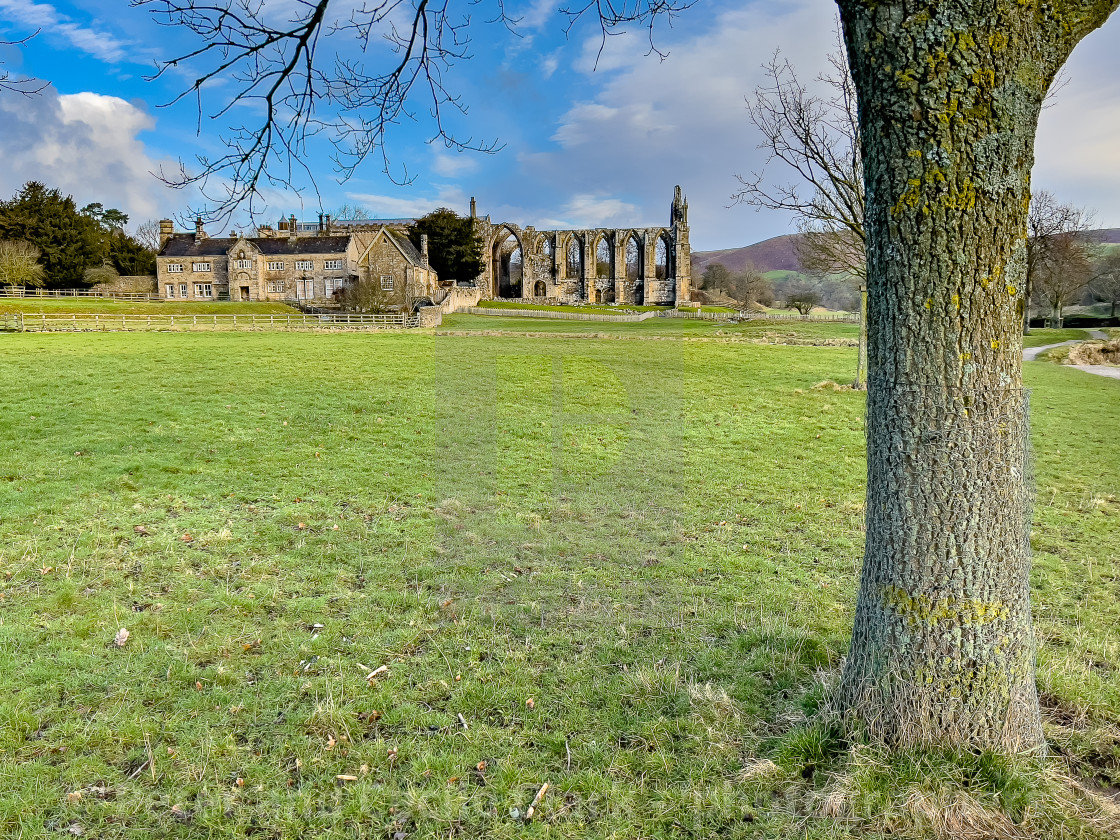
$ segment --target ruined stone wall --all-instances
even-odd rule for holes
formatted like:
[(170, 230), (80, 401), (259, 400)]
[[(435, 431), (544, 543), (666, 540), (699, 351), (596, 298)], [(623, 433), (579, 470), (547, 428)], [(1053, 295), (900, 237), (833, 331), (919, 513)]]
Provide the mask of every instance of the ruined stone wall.
[[(494, 223), (489, 217), (474, 216), (475, 225), (483, 244), (483, 270), (476, 282), (482, 299), (512, 299), (526, 302), (676, 305), (691, 300), (691, 259), (686, 202), (677, 186), (670, 212), (670, 226), (664, 227), (611, 229), (607, 228), (538, 231), (534, 226), (523, 227), (509, 222)], [(504, 279), (516, 273), (510, 269), (509, 252), (515, 242), (521, 253), (521, 287), (505, 285)], [(627, 272), (627, 248), (631, 241), (635, 242), (638, 256), (636, 271)], [(609, 258), (602, 271), (597, 259), (601, 242), (605, 243)], [(573, 242), (579, 250), (579, 265), (570, 265), (567, 256)], [(656, 257), (659, 241), (664, 245), (664, 258), (659, 267)]]

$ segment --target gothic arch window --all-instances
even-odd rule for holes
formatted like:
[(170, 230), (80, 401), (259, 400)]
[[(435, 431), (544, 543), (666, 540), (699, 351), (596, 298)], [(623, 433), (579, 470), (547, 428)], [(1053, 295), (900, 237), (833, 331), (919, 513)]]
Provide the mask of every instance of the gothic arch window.
[(567, 243), (565, 268), (565, 276), (569, 279), (581, 279), (583, 272), (583, 253), (582, 242), (578, 236), (573, 235)]
[(639, 305), (644, 303), (643, 273), (643, 255), (640, 240), (636, 234), (631, 234), (627, 239), (625, 253), (626, 275), (627, 280), (633, 290), (634, 302)]
[(670, 275), (670, 263), (671, 247), (667, 236), (663, 233), (658, 236), (655, 247), (654, 264), (655, 271), (654, 274), (657, 280), (666, 280)]
[(596, 267), (596, 277), (600, 279), (610, 279), (613, 275), (613, 250), (606, 234), (601, 234), (597, 241), (595, 253)]
[(502, 226), (498, 231), (493, 241), (491, 253), (493, 276), (495, 284), (495, 296), (501, 298), (519, 298), (523, 297), (522, 286), (524, 254), (521, 242), (517, 235), (507, 226)]

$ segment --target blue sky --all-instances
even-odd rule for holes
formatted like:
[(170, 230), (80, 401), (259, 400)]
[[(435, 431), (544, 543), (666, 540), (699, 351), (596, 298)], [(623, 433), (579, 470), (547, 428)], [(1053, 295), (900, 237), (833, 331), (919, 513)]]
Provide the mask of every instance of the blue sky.
[[(416, 120), (390, 135), (390, 160), (415, 178), (409, 186), (394, 185), (371, 160), (348, 182), (339, 184), (322, 143), (308, 157), (320, 191), (269, 192), (269, 218), (294, 213), (306, 218), (353, 203), (384, 217), (410, 216), (444, 205), (465, 212), (473, 194), (482, 214), (537, 227), (654, 224), (666, 223), (673, 185), (680, 183), (689, 197), (694, 249), (732, 248), (793, 230), (790, 217), (729, 206), (737, 173), (747, 174), (765, 162), (745, 113), (743, 99), (762, 79), (761, 64), (779, 47), (807, 80), (822, 71), (835, 34), (832, 0), (757, 0), (733, 3), (705, 0), (659, 31), (657, 44), (669, 57), (650, 56), (641, 31), (609, 39), (596, 68), (597, 30), (579, 26), (566, 38), (563, 19), (548, 0), (525, 0), (506, 7), (522, 18), (518, 37), (484, 20), (492, 14), (486, 3), (472, 7), (472, 59), (456, 65), (446, 79), (470, 108), (455, 124), (461, 135), (504, 143), (497, 154), (458, 153), (428, 142), (434, 130), (421, 105)], [(0, 39), (12, 41), (40, 31), (29, 43), (0, 48), (6, 70), (51, 82), (37, 97), (0, 93), (0, 194), (11, 195), (26, 179), (37, 178), (70, 192), (80, 204), (97, 200), (129, 212), (134, 222), (183, 213), (196, 196), (166, 190), (150, 172), (216, 150), (221, 123), (204, 118), (200, 135), (194, 100), (163, 108), (194, 76), (177, 72), (147, 82), (155, 62), (195, 45), (183, 33), (156, 25), (145, 11), (120, 0), (0, 0)], [(1060, 198), (1095, 208), (1102, 227), (1120, 224), (1120, 19), (1118, 15), (1079, 47), (1068, 68), (1068, 83), (1042, 118), (1034, 182)], [(222, 100), (220, 87), (203, 103), (206, 114)], [(278, 16), (299, 0), (270, 0)]]

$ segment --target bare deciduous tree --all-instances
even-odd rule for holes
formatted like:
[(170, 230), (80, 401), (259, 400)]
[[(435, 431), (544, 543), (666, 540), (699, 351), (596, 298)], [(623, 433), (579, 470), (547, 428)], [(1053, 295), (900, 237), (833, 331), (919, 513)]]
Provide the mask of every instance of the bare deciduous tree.
[(763, 137), (759, 147), (769, 154), (769, 162), (780, 161), (797, 179), (791, 182), (771, 182), (765, 168), (748, 176), (737, 176), (742, 186), (733, 196), (737, 202), (761, 208), (795, 213), (801, 237), (797, 251), (803, 266), (819, 274), (845, 274), (862, 279), (865, 275), (863, 167), (854, 87), (842, 51), (829, 56), (832, 72), (819, 76), (817, 81), (832, 92), (827, 96), (814, 95), (799, 81), (794, 67), (777, 53), (765, 66), (768, 84), (758, 88), (747, 102), (748, 117)]
[[(792, 65), (776, 53), (765, 68), (770, 83), (757, 89), (747, 103), (749, 118), (764, 139), (759, 147), (769, 153), (769, 161), (781, 161), (798, 179), (790, 183), (770, 184), (764, 170), (739, 179), (742, 186), (734, 195), (735, 200), (752, 206), (795, 213), (799, 233), (796, 248), (802, 270), (820, 279), (833, 274), (848, 277), (861, 288), (866, 276), (865, 203), (862, 153), (855, 88), (842, 47), (828, 57), (833, 70), (816, 79), (831, 93), (825, 97), (814, 95), (800, 82)], [(853, 385), (860, 390), (866, 387), (866, 331), (861, 329), (857, 368)]]
[(1075, 294), (1084, 289), (1089, 280), (1087, 263), (1090, 244), (1088, 234), (1093, 222), (1093, 212), (1072, 205), (1060, 203), (1053, 194), (1045, 190), (1038, 190), (1032, 196), (1027, 220), (1026, 267), (1024, 332), (1030, 334), (1030, 305), (1037, 300), (1051, 305), (1051, 318), (1061, 319), (1061, 308), (1072, 302)]
[(148, 220), (138, 225), (133, 237), (135, 241), (145, 249), (154, 253), (159, 251), (160, 245), (160, 231), (159, 222), (155, 220)]
[(1120, 301), (1120, 248), (1113, 248), (1100, 258), (1094, 268), (1094, 275), (1090, 285), (1090, 289), (1096, 299), (1110, 304), (1110, 318), (1116, 318), (1117, 306)]
[(1050, 327), (1062, 328), (1064, 307), (1079, 301), (1093, 277), (1090, 253), (1091, 244), (1083, 236), (1073, 233), (1051, 236), (1042, 255), (1034, 267), (1034, 275), (1032, 279), (1034, 299), (1047, 305), (1050, 311)]
[(41, 253), (39, 248), (25, 240), (0, 240), (0, 285), (7, 286), (40, 287), (44, 284), (45, 269), (38, 261)]

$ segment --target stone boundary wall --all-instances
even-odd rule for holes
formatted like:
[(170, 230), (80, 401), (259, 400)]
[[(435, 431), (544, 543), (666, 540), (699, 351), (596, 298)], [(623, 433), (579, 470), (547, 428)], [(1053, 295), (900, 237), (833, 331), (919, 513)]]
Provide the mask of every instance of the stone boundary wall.
[(440, 305), (421, 307), (417, 310), (418, 322), (418, 327), (439, 327), (442, 323), (443, 310)]
[(468, 314), (509, 317), (519, 317), (608, 322), (639, 322), (654, 318), (661, 317), (662, 313), (654, 311), (620, 315), (520, 309), (483, 308), (471, 306), (463, 310)]
[(464, 287), (454, 286), (447, 289), (447, 294), (439, 304), (443, 314), (450, 314), (478, 304), (482, 296), (482, 290), (476, 286)]

